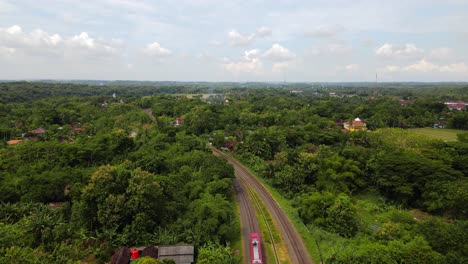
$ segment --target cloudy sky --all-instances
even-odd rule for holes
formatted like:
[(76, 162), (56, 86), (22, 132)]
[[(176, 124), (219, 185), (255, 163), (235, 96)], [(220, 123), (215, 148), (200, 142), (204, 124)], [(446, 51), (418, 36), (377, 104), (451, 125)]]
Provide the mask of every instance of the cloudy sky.
[(468, 81), (468, 1), (464, 0), (289, 0), (53, 0), (0, 0), (0, 79), (100, 79), (199, 81), (374, 81), (377, 73), (379, 81)]

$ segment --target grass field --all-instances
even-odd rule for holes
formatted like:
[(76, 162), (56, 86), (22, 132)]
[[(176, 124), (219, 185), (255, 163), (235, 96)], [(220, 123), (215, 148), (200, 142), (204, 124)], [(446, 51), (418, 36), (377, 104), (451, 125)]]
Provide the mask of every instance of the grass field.
[(462, 133), (467, 131), (452, 129), (448, 129), (428, 128), (416, 128), (414, 129), (409, 129), (412, 133), (424, 135), (434, 138), (441, 139), (445, 141), (457, 141), (457, 133)]

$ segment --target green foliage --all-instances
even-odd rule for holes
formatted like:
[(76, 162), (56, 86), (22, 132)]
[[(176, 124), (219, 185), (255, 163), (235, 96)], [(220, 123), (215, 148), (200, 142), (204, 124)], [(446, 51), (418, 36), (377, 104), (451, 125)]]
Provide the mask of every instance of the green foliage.
[(349, 196), (343, 193), (336, 196), (327, 192), (321, 193), (315, 192), (308, 195), (304, 195), (299, 201), (299, 214), (306, 224), (312, 223), (327, 230), (338, 234), (345, 237), (351, 237), (355, 235), (358, 229), (358, 225), (356, 219), (357, 214)]
[(197, 263), (200, 264), (237, 264), (241, 263), (241, 259), (240, 255), (232, 250), (229, 245), (225, 246), (218, 244), (208, 243), (200, 248), (198, 252)]
[[(157, 264), (161, 262), (159, 262), (155, 259), (151, 257), (147, 256), (145, 257), (139, 258), (138, 260), (133, 263), (138, 264)], [(160, 263), (164, 263), (166, 262), (162, 262)]]
[[(205, 246), (199, 252), (211, 263), (226, 263), (239, 257), (219, 244), (237, 239), (240, 233), (235, 222), (232, 192), (233, 168), (224, 160), (214, 157), (206, 147), (208, 138), (217, 146), (236, 141), (233, 151), (246, 164), (287, 197), (295, 200), (301, 217), (315, 235), (320, 234), (319, 242), (333, 245), (324, 247), (324, 258), (329, 263), (466, 263), (466, 224), (468, 196), (468, 148), (463, 132), (455, 143), (435, 140), (400, 129), (428, 126), (443, 120), (451, 128), (466, 129), (466, 111), (448, 111), (443, 100), (467, 100), (467, 85), (386, 84), (376, 87), (361, 84), (329, 85), (323, 88), (310, 88), (310, 84), (183, 84), (120, 82), (98, 86), (91, 81), (86, 84), (29, 83), (0, 83), (0, 263), (52, 263), (107, 262), (113, 248), (127, 245), (192, 243)], [(342, 133), (340, 123), (358, 117), (364, 120), (371, 132)], [(444, 216), (441, 220), (416, 219), (404, 208), (415, 208)], [(363, 202), (362, 194), (373, 193), (380, 200)], [(210, 103), (200, 100), (201, 94), (212, 90), (217, 94), (206, 98)], [(18, 145), (6, 145), (9, 139), (26, 139)], [(185, 120), (180, 127), (171, 124), (178, 116)], [(290, 94), (289, 89), (300, 89), (305, 92), (300, 96)], [(38, 136), (32, 131), (41, 126), (48, 131)], [(403, 106), (397, 101), (411, 98), (411, 104)], [(329, 92), (356, 96), (330, 97)], [(154, 122), (142, 108), (153, 111)], [(229, 98), (228, 106), (220, 103)]]
[(391, 241), (388, 245), (382, 244), (377, 244), (367, 241), (360, 245), (350, 245), (341, 250), (327, 260), (326, 263), (338, 263), (342, 264), (361, 263), (367, 263), (371, 264), (384, 263), (392, 264), (397, 263), (443, 263), (441, 255), (431, 249), (431, 248), (423, 238), (419, 237), (416, 237), (407, 243), (405, 243), (398, 241)]
[(461, 142), (468, 142), (468, 132), (463, 132), (465, 133), (457, 133), (457, 139)]

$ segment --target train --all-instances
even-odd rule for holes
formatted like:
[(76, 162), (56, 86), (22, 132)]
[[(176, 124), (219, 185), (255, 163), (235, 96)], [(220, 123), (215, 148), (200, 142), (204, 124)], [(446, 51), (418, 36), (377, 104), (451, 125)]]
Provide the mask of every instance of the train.
[(261, 264), (263, 263), (263, 259), (262, 255), (260, 237), (258, 233), (251, 233), (250, 236), (250, 262), (251, 260), (250, 264)]

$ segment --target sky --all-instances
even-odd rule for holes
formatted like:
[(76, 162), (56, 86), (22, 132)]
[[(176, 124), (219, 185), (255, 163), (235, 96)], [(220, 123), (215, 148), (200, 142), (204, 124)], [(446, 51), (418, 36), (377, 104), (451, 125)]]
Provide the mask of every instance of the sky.
[(205, 81), (328, 82), (358, 81), (378, 82), (421, 81), (468, 81), (468, 0), (303, 0), (72, 0), (0, 0), (0, 79), (79, 79), (177, 81)]

